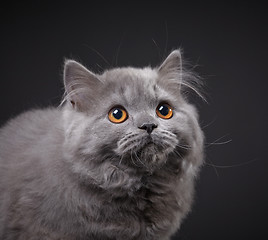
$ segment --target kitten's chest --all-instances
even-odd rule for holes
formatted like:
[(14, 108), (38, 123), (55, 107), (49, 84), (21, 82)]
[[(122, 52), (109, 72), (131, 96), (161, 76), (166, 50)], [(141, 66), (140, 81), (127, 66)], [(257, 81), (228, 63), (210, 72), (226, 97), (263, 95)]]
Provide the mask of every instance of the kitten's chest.
[(168, 212), (170, 205), (173, 211), (178, 207), (178, 194), (176, 186), (177, 179), (172, 179), (167, 178), (163, 179), (159, 178), (145, 178), (143, 181), (143, 186), (136, 193), (134, 200), (134, 205), (135, 203), (138, 210), (139, 210), (150, 219), (152, 217), (151, 221), (153, 221), (155, 216), (159, 214), (164, 218), (164, 212)]
[(154, 179), (152, 182), (149, 178), (143, 182), (143, 187), (140, 188), (131, 199), (129, 203), (129, 208), (127, 205), (125, 210), (131, 215), (135, 216), (136, 221), (135, 225), (140, 227), (140, 234), (144, 236), (144, 239), (156, 239), (155, 236), (158, 236), (169, 231), (170, 227), (173, 225), (177, 215), (180, 210), (180, 207), (178, 203), (178, 198), (176, 190), (176, 181), (168, 181), (168, 179)]
[(95, 195), (94, 205), (90, 205), (90, 209), (87, 209), (86, 220), (88, 222), (87, 227), (96, 231), (95, 226), (98, 226), (99, 233), (102, 239), (114, 239), (110, 237), (115, 235), (115, 239), (151, 240), (159, 240), (168, 239), (165, 237), (176, 221), (178, 212), (180, 211), (178, 201), (177, 183), (176, 178), (156, 176), (142, 177), (141, 182), (136, 184), (140, 187), (130, 193), (121, 196), (115, 195), (113, 191), (99, 193)]

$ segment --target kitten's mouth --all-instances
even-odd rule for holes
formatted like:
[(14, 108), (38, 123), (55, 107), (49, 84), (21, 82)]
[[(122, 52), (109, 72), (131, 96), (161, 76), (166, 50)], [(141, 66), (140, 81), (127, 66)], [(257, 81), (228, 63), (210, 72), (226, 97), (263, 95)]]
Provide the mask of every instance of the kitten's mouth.
[[(139, 136), (138, 134), (126, 135), (119, 143), (117, 151), (118, 151), (118, 154), (124, 158), (126, 163), (130, 164), (130, 165), (149, 170), (150, 171), (156, 168), (161, 168), (168, 160), (170, 156), (175, 150), (176, 146), (178, 142), (174, 135), (171, 136), (166, 134), (161, 134), (154, 134)], [(121, 160), (121, 163), (125, 161)]]
[(139, 145), (135, 147), (137, 152), (147, 151), (149, 150), (154, 151), (154, 155), (155, 154), (160, 151), (164, 149), (162, 148), (161, 150), (161, 145), (157, 144), (156, 143), (151, 136), (150, 134), (148, 137), (144, 138), (141, 140)]
[(148, 138), (142, 139), (141, 143), (140, 145), (135, 147), (130, 153), (132, 160), (135, 161), (135, 164), (141, 166), (142, 168), (142, 166), (147, 168), (158, 167), (166, 162), (167, 153), (167, 149), (162, 143), (162, 145), (156, 142), (149, 136)]

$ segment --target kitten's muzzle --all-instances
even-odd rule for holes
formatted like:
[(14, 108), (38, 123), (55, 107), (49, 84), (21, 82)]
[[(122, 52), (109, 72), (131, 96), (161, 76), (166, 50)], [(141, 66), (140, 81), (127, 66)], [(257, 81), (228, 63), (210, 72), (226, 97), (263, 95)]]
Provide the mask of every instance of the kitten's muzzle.
[(154, 129), (157, 128), (157, 124), (153, 123), (146, 123), (142, 124), (140, 127), (139, 125), (139, 129), (141, 129), (146, 130), (148, 134), (151, 134)]

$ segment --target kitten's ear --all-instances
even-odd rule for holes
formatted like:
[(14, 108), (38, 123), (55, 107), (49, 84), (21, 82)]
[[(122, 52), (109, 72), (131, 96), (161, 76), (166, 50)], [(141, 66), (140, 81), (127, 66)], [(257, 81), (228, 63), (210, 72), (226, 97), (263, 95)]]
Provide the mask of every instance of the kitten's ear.
[(190, 89), (194, 92), (205, 101), (206, 101), (204, 97), (201, 93), (201, 84), (203, 84), (199, 81), (199, 77), (194, 72), (187, 70), (183, 69), (182, 64), (182, 59), (181, 52), (179, 49), (171, 52), (169, 56), (163, 62), (158, 69), (159, 79), (158, 77), (158, 82), (165, 85), (167, 87), (176, 94), (177, 92), (181, 93), (183, 92), (183, 88)]
[(172, 75), (174, 78), (176, 74), (177, 76), (176, 78), (180, 77), (182, 70), (182, 64), (181, 51), (179, 50), (173, 50), (160, 66), (158, 69), (158, 73), (162, 76)]
[(97, 91), (101, 82), (95, 74), (90, 71), (85, 67), (79, 63), (73, 60), (66, 60), (64, 67), (64, 82), (66, 95), (65, 100), (70, 101), (74, 108), (78, 110), (82, 110), (86, 102), (88, 103), (92, 97)]

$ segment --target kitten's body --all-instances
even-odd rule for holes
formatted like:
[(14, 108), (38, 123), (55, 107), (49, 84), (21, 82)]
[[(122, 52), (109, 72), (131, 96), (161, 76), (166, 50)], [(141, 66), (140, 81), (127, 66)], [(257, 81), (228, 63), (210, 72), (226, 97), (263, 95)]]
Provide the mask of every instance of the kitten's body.
[[(174, 64), (178, 64), (178, 57), (173, 52), (158, 70), (149, 68), (143, 69), (126, 68), (110, 70), (101, 75), (94, 75), (73, 61), (67, 62), (65, 70), (65, 81), (68, 98), (72, 103), (56, 109), (37, 110), (25, 113), (12, 120), (0, 130), (0, 239), (57, 240), (63, 239), (68, 240), (124, 240), (128, 239), (151, 240), (167, 240), (179, 228), (181, 221), (190, 209), (194, 185), (194, 179), (202, 162), (203, 136), (198, 124), (196, 110), (183, 99), (181, 92), (175, 88), (182, 85), (172, 79), (175, 73)], [(112, 123), (107, 117), (108, 110), (120, 104), (128, 111), (128, 119), (119, 124)], [(169, 119), (158, 118), (155, 113), (155, 109), (160, 102), (168, 102), (173, 108), (173, 117)], [(152, 132), (146, 131), (140, 125), (151, 121), (157, 126)]]

